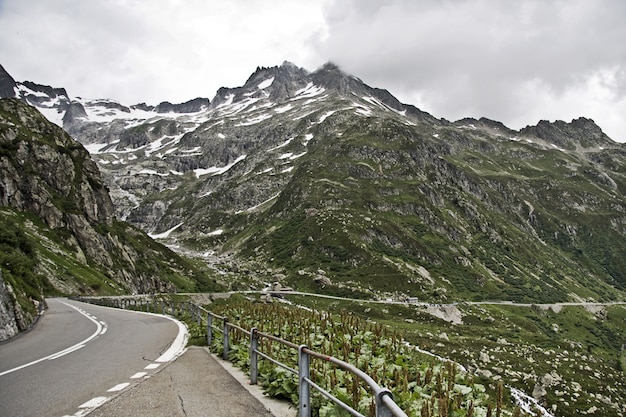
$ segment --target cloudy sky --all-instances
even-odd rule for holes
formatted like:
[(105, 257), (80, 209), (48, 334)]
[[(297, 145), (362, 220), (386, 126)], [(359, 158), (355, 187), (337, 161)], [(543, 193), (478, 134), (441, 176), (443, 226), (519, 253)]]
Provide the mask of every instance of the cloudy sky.
[(257, 66), (275, 66), (286, 60), (312, 71), (330, 60), (373, 87), (385, 88), (403, 102), (412, 104), (438, 117), (454, 120), (464, 117), (484, 117), (501, 121), (515, 130), (542, 120), (571, 120), (580, 116), (591, 117), (613, 140), (626, 141), (626, 0), (613, 0), (195, 0), (0, 0), (0, 63), (18, 81), (29, 80), (67, 89), (70, 95), (91, 98), (113, 98), (127, 105), (145, 102), (155, 105), (162, 101), (181, 102), (200, 96), (212, 99), (218, 87), (240, 87)]

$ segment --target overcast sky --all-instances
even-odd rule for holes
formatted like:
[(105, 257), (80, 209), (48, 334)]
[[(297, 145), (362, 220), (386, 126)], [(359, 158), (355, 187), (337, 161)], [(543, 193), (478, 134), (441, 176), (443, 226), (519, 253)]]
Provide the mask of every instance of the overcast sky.
[(0, 63), (18, 81), (29, 80), (67, 89), (71, 97), (112, 98), (128, 105), (143, 102), (154, 105), (162, 101), (181, 102), (200, 96), (212, 99), (218, 87), (240, 87), (257, 67), (280, 65), (285, 59), (312, 72), (328, 60), (374, 87), (387, 89), (402, 102), (412, 104), (438, 117), (454, 120), (464, 117), (495, 119), (516, 130), (543, 120), (570, 120), (582, 116), (592, 118), (613, 140), (626, 141), (626, 0), (164, 0), (0, 0)]

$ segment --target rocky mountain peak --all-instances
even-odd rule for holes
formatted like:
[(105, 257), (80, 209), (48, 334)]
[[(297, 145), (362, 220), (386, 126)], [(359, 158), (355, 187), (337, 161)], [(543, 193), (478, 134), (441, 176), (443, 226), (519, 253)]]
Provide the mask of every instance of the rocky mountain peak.
[(292, 63), (285, 61), (281, 66), (267, 67), (257, 67), (242, 87), (232, 88), (220, 88), (212, 102), (211, 108), (215, 108), (229, 102), (236, 102), (248, 99), (268, 99), (274, 102), (279, 102), (293, 96), (294, 93), (304, 88), (310, 81), (308, 72)]
[[(208, 98), (199, 97), (179, 104), (173, 104), (167, 101), (162, 102), (153, 109), (156, 113), (193, 113), (201, 111), (209, 108), (210, 102)], [(148, 109), (146, 106), (144, 109)]]
[(335, 64), (331, 62), (328, 62), (311, 74), (315, 84), (327, 89), (338, 91), (342, 94), (351, 93), (349, 92), (359, 93), (363, 92), (365, 85), (361, 80), (345, 73)]
[(610, 139), (592, 119), (581, 117), (573, 120), (569, 123), (559, 120), (552, 122), (546, 120), (542, 120), (535, 126), (528, 126), (520, 130), (520, 134), (524, 135), (537, 137), (542, 139), (549, 143), (564, 149), (568, 149), (573, 150), (579, 147), (590, 148), (608, 146), (613, 146), (614, 142)]
[(0, 98), (4, 98), (15, 97), (15, 89), (17, 88), (17, 84), (10, 74), (0, 65)]

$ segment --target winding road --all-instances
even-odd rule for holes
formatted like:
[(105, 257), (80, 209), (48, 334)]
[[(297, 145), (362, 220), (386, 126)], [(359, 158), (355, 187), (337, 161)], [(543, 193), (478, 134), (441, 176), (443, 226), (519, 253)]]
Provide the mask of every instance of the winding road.
[(32, 416), (83, 416), (124, 389), (150, 376), (166, 363), (172, 360), (183, 351), (187, 335), (185, 327), (180, 323), (168, 317), (145, 313), (107, 308), (65, 299), (47, 299), (48, 308), (33, 330), (0, 344), (0, 414), (5, 417)]

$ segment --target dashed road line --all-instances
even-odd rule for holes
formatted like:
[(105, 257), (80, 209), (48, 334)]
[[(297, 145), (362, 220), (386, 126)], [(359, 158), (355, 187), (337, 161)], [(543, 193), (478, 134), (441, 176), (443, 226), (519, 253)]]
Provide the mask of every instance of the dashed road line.
[[(186, 343), (188, 336), (187, 328), (179, 321), (173, 318), (163, 315), (139, 312), (139, 313), (157, 316), (166, 318), (176, 323), (179, 329), (178, 335), (167, 350), (152, 363), (149, 364), (143, 369), (148, 370), (154, 370), (160, 367), (162, 363), (170, 362), (184, 352)], [(74, 414), (70, 416), (62, 416), (65, 417), (83, 417), (85, 416), (114, 397), (97, 396), (79, 406), (79, 410)], [(91, 318), (89, 314), (70, 304), (63, 303), (74, 308), (98, 325), (98, 331), (90, 338), (107, 333), (108, 327), (104, 321), (98, 322), (97, 317)], [(118, 393), (129, 386), (130, 382), (126, 382), (115, 385), (106, 392)], [(129, 377), (129, 379), (140, 379), (148, 376), (148, 372), (138, 372)], [(66, 354), (71, 352), (62, 351), (56, 354)], [(78, 349), (84, 346), (84, 344), (75, 348), (74, 350)], [(85, 341), (80, 343), (87, 343)]]
[(130, 383), (121, 383), (109, 389), (107, 392), (117, 392), (122, 390), (130, 385)]
[(103, 325), (99, 321), (94, 319), (81, 309), (73, 305), (61, 301), (61, 303), (74, 309), (94, 323), (96, 324), (97, 329), (92, 335), (80, 342), (63, 350), (41, 358), (11, 369), (1, 372), (0, 376), (6, 375), (19, 370), (36, 364), (46, 360), (53, 360), (75, 351), (85, 346), (89, 342), (102, 333)]
[(105, 403), (108, 399), (108, 397), (98, 396), (100, 397), (95, 397), (88, 401), (80, 405), (79, 408), (95, 408)]

